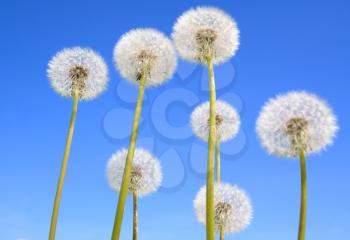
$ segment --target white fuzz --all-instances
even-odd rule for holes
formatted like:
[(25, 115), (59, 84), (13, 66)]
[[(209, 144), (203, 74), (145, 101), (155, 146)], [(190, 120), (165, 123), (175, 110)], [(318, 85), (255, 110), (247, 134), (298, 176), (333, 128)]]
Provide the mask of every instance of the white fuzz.
[[(136, 192), (139, 197), (145, 196), (146, 195), (157, 190), (161, 184), (162, 178), (162, 174), (161, 167), (159, 161), (155, 158), (147, 151), (141, 148), (137, 148), (135, 151), (134, 156), (129, 187), (129, 193)], [(127, 149), (122, 149), (113, 155), (108, 162), (107, 167), (107, 176), (109, 184), (114, 191), (119, 191), (121, 186), (124, 170), (127, 154)]]
[(152, 29), (136, 29), (130, 31), (122, 36), (120, 40), (117, 43), (114, 50), (114, 58), (115, 64), (121, 75), (132, 83), (138, 83), (142, 74), (146, 74), (145, 86), (156, 86), (171, 78), (176, 68), (177, 62), (176, 52), (171, 41), (159, 31)]
[[(238, 133), (240, 126), (240, 119), (238, 114), (236, 110), (230, 105), (224, 101), (218, 100), (216, 103), (216, 120), (217, 138), (222, 142), (230, 139), (234, 137)], [(193, 131), (198, 137), (207, 142), (209, 138), (209, 125), (210, 105), (209, 101), (197, 106), (191, 115), (191, 123)]]
[(270, 154), (274, 154), (283, 157), (288, 157), (293, 158), (298, 156), (302, 149), (306, 154), (317, 153), (332, 143), (337, 131), (337, 120), (328, 104), (318, 97), (312, 94), (303, 92), (290, 92), (269, 100), (262, 110), (256, 124), (256, 130), (260, 139), (262, 144)]
[[(236, 233), (242, 230), (247, 227), (250, 223), (252, 218), (253, 211), (252, 206), (250, 199), (244, 191), (238, 187), (223, 183), (219, 183), (214, 185), (214, 222), (215, 230), (219, 232), (221, 225), (224, 229), (225, 233)], [(198, 193), (194, 201), (194, 206), (197, 218), (202, 224), (206, 225), (206, 186), (203, 186)]]
[(212, 54), (213, 62), (215, 64), (221, 63), (227, 60), (235, 54), (239, 46), (239, 30), (236, 23), (228, 14), (221, 10), (213, 7), (197, 7), (186, 12), (178, 18), (173, 28), (173, 32), (172, 37), (176, 47), (181, 57), (189, 61), (206, 64), (207, 56), (209, 52)]
[(79, 90), (79, 98), (85, 100), (93, 99), (105, 90), (108, 82), (108, 68), (103, 58), (93, 50), (85, 48), (76, 47), (64, 49), (56, 54), (49, 63), (47, 71), (48, 77), (54, 90), (64, 97), (71, 97), (74, 90)]

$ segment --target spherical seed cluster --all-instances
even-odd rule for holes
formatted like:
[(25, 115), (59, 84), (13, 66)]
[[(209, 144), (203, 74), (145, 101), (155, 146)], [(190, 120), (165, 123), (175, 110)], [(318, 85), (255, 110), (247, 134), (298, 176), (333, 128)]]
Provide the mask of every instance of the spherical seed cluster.
[(236, 22), (227, 14), (221, 10), (213, 7), (200, 7), (189, 10), (179, 17), (173, 28), (173, 32), (172, 37), (176, 47), (181, 57), (189, 61), (206, 64), (208, 55), (212, 55), (213, 63), (217, 64), (226, 61), (235, 54), (239, 46), (239, 31)]
[[(156, 191), (159, 187), (161, 183), (162, 179), (162, 175), (161, 168), (159, 161), (155, 158), (147, 151), (143, 149), (139, 148), (135, 150), (131, 173), (129, 188), (129, 192), (136, 192), (138, 196), (142, 197), (152, 192)], [(121, 186), (124, 170), (127, 154), (127, 149), (122, 149), (113, 155), (108, 162), (107, 167), (107, 175), (108, 181), (112, 189), (119, 192)]]
[[(245, 192), (238, 187), (229, 184), (221, 183), (219, 184), (215, 184), (214, 189), (214, 222), (215, 230), (219, 231), (222, 226), (224, 229), (225, 233), (235, 233), (241, 231), (249, 225), (251, 221), (253, 212), (251, 202), (249, 198)], [(194, 201), (194, 206), (197, 218), (201, 223), (205, 225), (206, 221), (206, 186), (203, 186), (198, 193)]]
[[(234, 137), (238, 133), (240, 126), (240, 119), (238, 114), (236, 110), (230, 105), (224, 101), (218, 100), (216, 103), (216, 120), (217, 138), (221, 141), (225, 141), (230, 139)], [(205, 141), (208, 141), (209, 137), (209, 127), (210, 103), (206, 102), (196, 107), (191, 116), (191, 124), (193, 132), (200, 138)]]
[(64, 49), (56, 54), (49, 63), (47, 73), (53, 89), (61, 95), (67, 97), (71, 97), (74, 91), (78, 91), (79, 99), (86, 100), (93, 99), (105, 90), (108, 82), (108, 69), (106, 64), (101, 56), (92, 50), (85, 48), (76, 47)]
[(257, 121), (256, 130), (263, 146), (264, 146), (269, 153), (284, 157), (288, 157), (293, 158), (298, 156), (302, 149), (306, 154), (317, 153), (332, 143), (338, 129), (336, 118), (328, 104), (315, 95), (302, 91), (300, 92), (290, 92), (269, 100), (263, 108)]
[(134, 29), (123, 35), (116, 45), (114, 51), (114, 58), (115, 64), (121, 75), (132, 83), (138, 83), (143, 73), (146, 75), (145, 86), (156, 86), (171, 78), (176, 68), (177, 62), (176, 53), (171, 41), (168, 38), (158, 31), (153, 29)]

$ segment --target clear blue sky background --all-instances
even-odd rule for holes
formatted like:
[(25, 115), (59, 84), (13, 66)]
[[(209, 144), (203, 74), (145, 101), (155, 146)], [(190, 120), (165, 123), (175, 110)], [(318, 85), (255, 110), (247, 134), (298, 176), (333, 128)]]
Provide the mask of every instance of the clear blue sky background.
[[(135, 88), (124, 83), (113, 67), (112, 52), (115, 43), (124, 32), (137, 27), (154, 27), (170, 35), (173, 23), (183, 11), (198, 5), (215, 5), (230, 13), (238, 22), (241, 32), (241, 46), (231, 65), (227, 65), (216, 81), (225, 81), (225, 73), (234, 75), (234, 83), (221, 92), (232, 92), (231, 103), (241, 110), (243, 129), (238, 140), (226, 146), (227, 155), (223, 162), (222, 176), (225, 182), (237, 184), (247, 190), (254, 204), (254, 218), (250, 227), (241, 233), (226, 238), (241, 240), (296, 240), (299, 208), (299, 166), (297, 161), (279, 159), (267, 155), (258, 142), (255, 132), (255, 120), (262, 105), (270, 96), (290, 90), (307, 90), (318, 94), (331, 104), (339, 118), (340, 131), (334, 145), (321, 154), (308, 159), (309, 189), (309, 203), (307, 239), (318, 240), (348, 240), (350, 204), (349, 150), (350, 134), (349, 94), (350, 56), (350, 2), (345, 0), (271, 1), (252, 0), (220, 1), (134, 1), (90, 0), (30, 1), (9, 0), (0, 2), (0, 64), (1, 74), (0, 113), (0, 240), (47, 240), (52, 205), (61, 162), (72, 101), (59, 97), (50, 87), (45, 74), (48, 60), (60, 49), (77, 45), (93, 47), (104, 56), (110, 68), (110, 84), (107, 92), (94, 101), (79, 105), (77, 123), (61, 206), (57, 240), (101, 240), (110, 239), (118, 195), (109, 189), (105, 175), (105, 164), (110, 155), (119, 148), (127, 146), (127, 135), (133, 103)], [(190, 107), (182, 103), (170, 105), (166, 114), (169, 124), (189, 131), (186, 140), (169, 141), (164, 133), (159, 135), (156, 129), (162, 113), (150, 113), (155, 100), (162, 92), (172, 89), (190, 89), (201, 101), (207, 98), (206, 93), (196, 91), (201, 77), (201, 69), (194, 70), (186, 63), (180, 62), (178, 74), (164, 87), (147, 91), (149, 103), (143, 111), (144, 124), (141, 128), (140, 139), (162, 160), (165, 184), (160, 191), (140, 201), (140, 239), (146, 240), (205, 239), (205, 229), (197, 222), (193, 212), (192, 199), (205, 180), (200, 172), (205, 166), (206, 159), (198, 153), (189, 161), (189, 146), (203, 144), (193, 138), (187, 124), (189, 115), (197, 99), (185, 98), (191, 102)], [(121, 239), (131, 239), (130, 201), (128, 203)], [(185, 74), (189, 85), (183, 85), (179, 79)], [(173, 93), (167, 97), (181, 96)]]

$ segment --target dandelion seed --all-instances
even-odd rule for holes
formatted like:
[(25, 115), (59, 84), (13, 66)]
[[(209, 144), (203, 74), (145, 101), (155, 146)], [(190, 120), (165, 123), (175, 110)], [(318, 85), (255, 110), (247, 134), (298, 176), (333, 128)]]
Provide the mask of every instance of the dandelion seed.
[(75, 47), (73, 48), (68, 48), (61, 51), (56, 54), (49, 63), (47, 73), (53, 89), (61, 95), (67, 97), (72, 97), (74, 92), (74, 91), (78, 91), (79, 99), (84, 100), (89, 100), (94, 98), (103, 92), (106, 88), (108, 81), (108, 69), (102, 57), (92, 50), (85, 48)]
[(338, 127), (336, 118), (328, 104), (315, 95), (305, 92), (291, 92), (269, 100), (263, 108), (257, 121), (256, 130), (263, 146), (269, 153), (283, 157), (295, 158), (299, 156), (300, 150), (303, 150), (305, 154), (310, 154), (319, 152), (324, 149), (329, 145), (333, 143)]
[[(240, 125), (240, 119), (238, 114), (236, 110), (226, 102), (219, 100), (216, 104), (216, 117), (215, 121), (217, 134), (216, 132), (217, 141), (223, 142), (228, 140), (234, 137), (238, 133)], [(209, 122), (210, 106), (209, 102), (204, 102), (206, 103), (201, 104), (192, 112), (191, 117), (191, 124), (193, 132), (201, 139), (208, 142), (209, 134)]]
[(156, 86), (171, 78), (176, 68), (177, 60), (174, 48), (171, 41), (160, 32), (155, 29), (135, 29), (123, 35), (116, 45), (114, 51), (114, 58), (115, 64), (121, 75), (129, 81), (138, 85), (142, 74), (146, 74), (145, 86)]
[(208, 55), (211, 54), (215, 64), (224, 62), (235, 54), (239, 46), (239, 31), (236, 23), (230, 16), (220, 9), (212, 7), (197, 7), (186, 12), (181, 16), (178, 19), (173, 28), (173, 32), (172, 37), (175, 43), (175, 45), (181, 57), (191, 62), (206, 64)]
[[(135, 149), (134, 157), (132, 161), (132, 167), (130, 175), (130, 179), (128, 187), (128, 192), (133, 195), (133, 240), (137, 240), (138, 236), (138, 198), (145, 196), (151, 193), (156, 191), (159, 187), (161, 183), (162, 179), (162, 173), (159, 161), (155, 158), (147, 151), (141, 148)], [(123, 180), (124, 171), (127, 159), (128, 151), (127, 149), (122, 149), (113, 155), (108, 162), (107, 167), (107, 175), (109, 184), (114, 191), (120, 191), (122, 186)]]
[[(238, 187), (223, 183), (217, 183), (214, 187), (214, 221), (215, 231), (219, 232), (222, 227), (225, 233), (236, 233), (241, 231), (247, 227), (250, 223), (252, 218), (252, 213), (253, 213), (251, 201), (250, 199), (244, 191)], [(196, 196), (194, 202), (194, 206), (196, 214), (198, 221), (205, 225), (206, 223), (206, 188), (204, 185), (200, 190)]]
[[(134, 156), (132, 163), (132, 168), (131, 172), (130, 181), (128, 188), (129, 193), (137, 193), (137, 197), (142, 197), (157, 190), (161, 184), (162, 178), (162, 174), (160, 165), (159, 161), (155, 158), (147, 151), (141, 148), (137, 148), (135, 151)], [(114, 191), (119, 191), (121, 187), (122, 180), (124, 171), (127, 154), (127, 149), (122, 149), (114, 154), (110, 159), (107, 166), (107, 172), (108, 180), (109, 184)]]

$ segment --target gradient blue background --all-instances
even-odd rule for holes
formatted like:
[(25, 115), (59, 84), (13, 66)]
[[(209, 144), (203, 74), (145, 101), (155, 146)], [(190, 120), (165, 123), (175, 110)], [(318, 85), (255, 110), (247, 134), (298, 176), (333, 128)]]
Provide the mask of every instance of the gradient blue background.
[[(297, 161), (283, 160), (268, 156), (260, 146), (254, 131), (256, 118), (263, 103), (270, 97), (289, 90), (303, 89), (317, 93), (331, 104), (339, 118), (340, 131), (334, 145), (325, 152), (308, 160), (309, 198), (307, 239), (318, 240), (346, 240), (350, 226), (349, 216), (350, 210), (349, 144), (350, 140), (349, 87), (350, 63), (350, 2), (345, 0), (271, 1), (252, 0), (222, 1), (137, 1), (133, 0), (123, 1), (29, 1), (9, 0), (0, 2), (0, 67), (1, 71), (0, 116), (0, 240), (38, 240), (47, 239), (52, 206), (70, 114), (71, 102), (55, 94), (50, 87), (45, 74), (48, 60), (60, 49), (77, 45), (93, 47), (104, 56), (110, 68), (111, 79), (108, 91), (95, 101), (83, 103), (79, 106), (77, 123), (61, 206), (57, 239), (96, 240), (110, 239), (118, 195), (109, 190), (104, 173), (106, 161), (115, 150), (127, 145), (127, 141), (113, 141), (106, 136), (103, 127), (104, 116), (112, 109), (121, 105), (115, 93), (118, 82), (123, 81), (113, 68), (112, 49), (120, 35), (134, 27), (154, 27), (170, 35), (173, 23), (181, 13), (191, 7), (199, 5), (215, 5), (229, 12), (238, 22), (241, 32), (241, 48), (232, 61), (237, 72), (233, 91), (244, 101), (242, 120), (247, 139), (247, 144), (239, 159), (223, 162), (222, 176), (225, 181), (238, 184), (248, 191), (254, 204), (254, 218), (250, 227), (241, 233), (226, 238), (241, 240), (296, 240), (299, 205), (299, 166)], [(193, 212), (192, 201), (197, 191), (204, 183), (204, 179), (192, 173), (184, 158), (184, 182), (173, 191), (161, 191), (140, 201), (140, 239), (146, 240), (205, 239), (205, 229), (197, 222)], [(128, 203), (121, 239), (131, 239), (130, 201)], [(175, 109), (183, 114), (172, 114), (174, 122), (182, 123), (190, 110)]]

